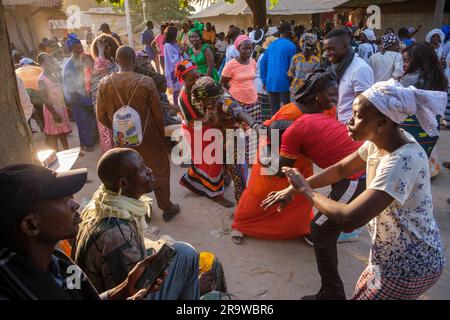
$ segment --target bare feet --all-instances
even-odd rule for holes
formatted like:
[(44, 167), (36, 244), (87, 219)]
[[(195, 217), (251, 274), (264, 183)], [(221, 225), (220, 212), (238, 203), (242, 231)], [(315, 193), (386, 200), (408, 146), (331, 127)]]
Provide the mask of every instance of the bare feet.
[(211, 198), (211, 200), (222, 206), (226, 208), (230, 208), (235, 206), (235, 203), (227, 199), (222, 195), (220, 196), (216, 196), (218, 197)]

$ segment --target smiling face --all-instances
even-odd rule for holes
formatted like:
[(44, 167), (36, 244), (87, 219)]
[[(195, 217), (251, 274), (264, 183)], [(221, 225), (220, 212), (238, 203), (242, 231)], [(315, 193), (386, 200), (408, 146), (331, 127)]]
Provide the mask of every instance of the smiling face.
[(189, 39), (192, 46), (197, 47), (200, 45), (201, 45), (201, 39), (198, 33), (197, 32), (193, 32), (189, 35)]
[(334, 64), (340, 61), (344, 56), (348, 48), (343, 38), (341, 37), (334, 37), (329, 39), (325, 39), (324, 44), (324, 50), (326, 51), (327, 57), (332, 64)]

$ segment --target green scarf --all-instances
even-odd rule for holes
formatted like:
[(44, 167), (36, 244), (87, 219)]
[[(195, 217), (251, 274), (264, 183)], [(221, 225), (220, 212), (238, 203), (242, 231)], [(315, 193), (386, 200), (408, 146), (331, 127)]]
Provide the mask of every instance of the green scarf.
[(107, 189), (104, 185), (101, 185), (97, 191), (94, 194), (91, 200), (82, 211), (81, 216), (83, 223), (97, 222), (105, 218), (117, 217), (116, 218), (128, 221), (135, 221), (140, 232), (141, 232), (148, 227), (145, 218), (146, 216), (150, 217), (151, 213), (151, 205), (153, 200), (146, 196), (142, 196), (137, 200), (120, 194)]

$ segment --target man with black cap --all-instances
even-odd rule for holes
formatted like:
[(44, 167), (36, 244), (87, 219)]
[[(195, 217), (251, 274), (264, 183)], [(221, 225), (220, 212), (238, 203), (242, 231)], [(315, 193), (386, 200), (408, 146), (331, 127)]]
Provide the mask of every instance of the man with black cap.
[(115, 38), (118, 42), (121, 47), (122, 43), (121, 39), (119, 35), (111, 31), (110, 28), (109, 24), (105, 23), (102, 23), (99, 29), (103, 34), (107, 34)]
[[(79, 191), (85, 184), (87, 177), (87, 169), (72, 170), (64, 173), (56, 173), (40, 166), (29, 164), (17, 164), (0, 169), (0, 190), (2, 195), (0, 202), (0, 299), (49, 300), (70, 300), (125, 299), (129, 297), (136, 299), (144, 297), (144, 290), (137, 291), (134, 287), (147, 266), (151, 263), (153, 257), (143, 260), (129, 273), (127, 279), (117, 287), (99, 295), (85, 275), (74, 262), (63, 253), (55, 248), (59, 241), (76, 237), (78, 230), (78, 225), (81, 221), (78, 211), (79, 204), (72, 199), (72, 195)], [(151, 291), (157, 290), (163, 281), (159, 278)]]

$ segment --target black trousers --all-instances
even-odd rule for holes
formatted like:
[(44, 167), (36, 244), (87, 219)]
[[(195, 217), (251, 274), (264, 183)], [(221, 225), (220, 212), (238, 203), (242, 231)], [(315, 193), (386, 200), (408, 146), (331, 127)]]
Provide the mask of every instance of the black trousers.
[[(311, 235), (314, 245), (314, 250), (318, 269), (321, 279), (321, 294), (332, 299), (345, 299), (345, 293), (343, 284), (338, 272), (337, 241), (342, 230), (340, 226), (335, 223), (332, 219), (328, 218), (320, 212), (318, 212), (311, 223)], [(329, 198), (343, 203), (349, 203), (365, 190), (366, 184), (365, 179), (354, 181), (348, 179), (344, 179), (337, 183), (332, 185), (332, 189)]]
[(272, 116), (280, 109), (280, 104), (282, 101), (283, 105), (291, 103), (290, 102), (290, 92), (288, 91), (286, 92), (269, 92), (269, 99), (271, 108)]

